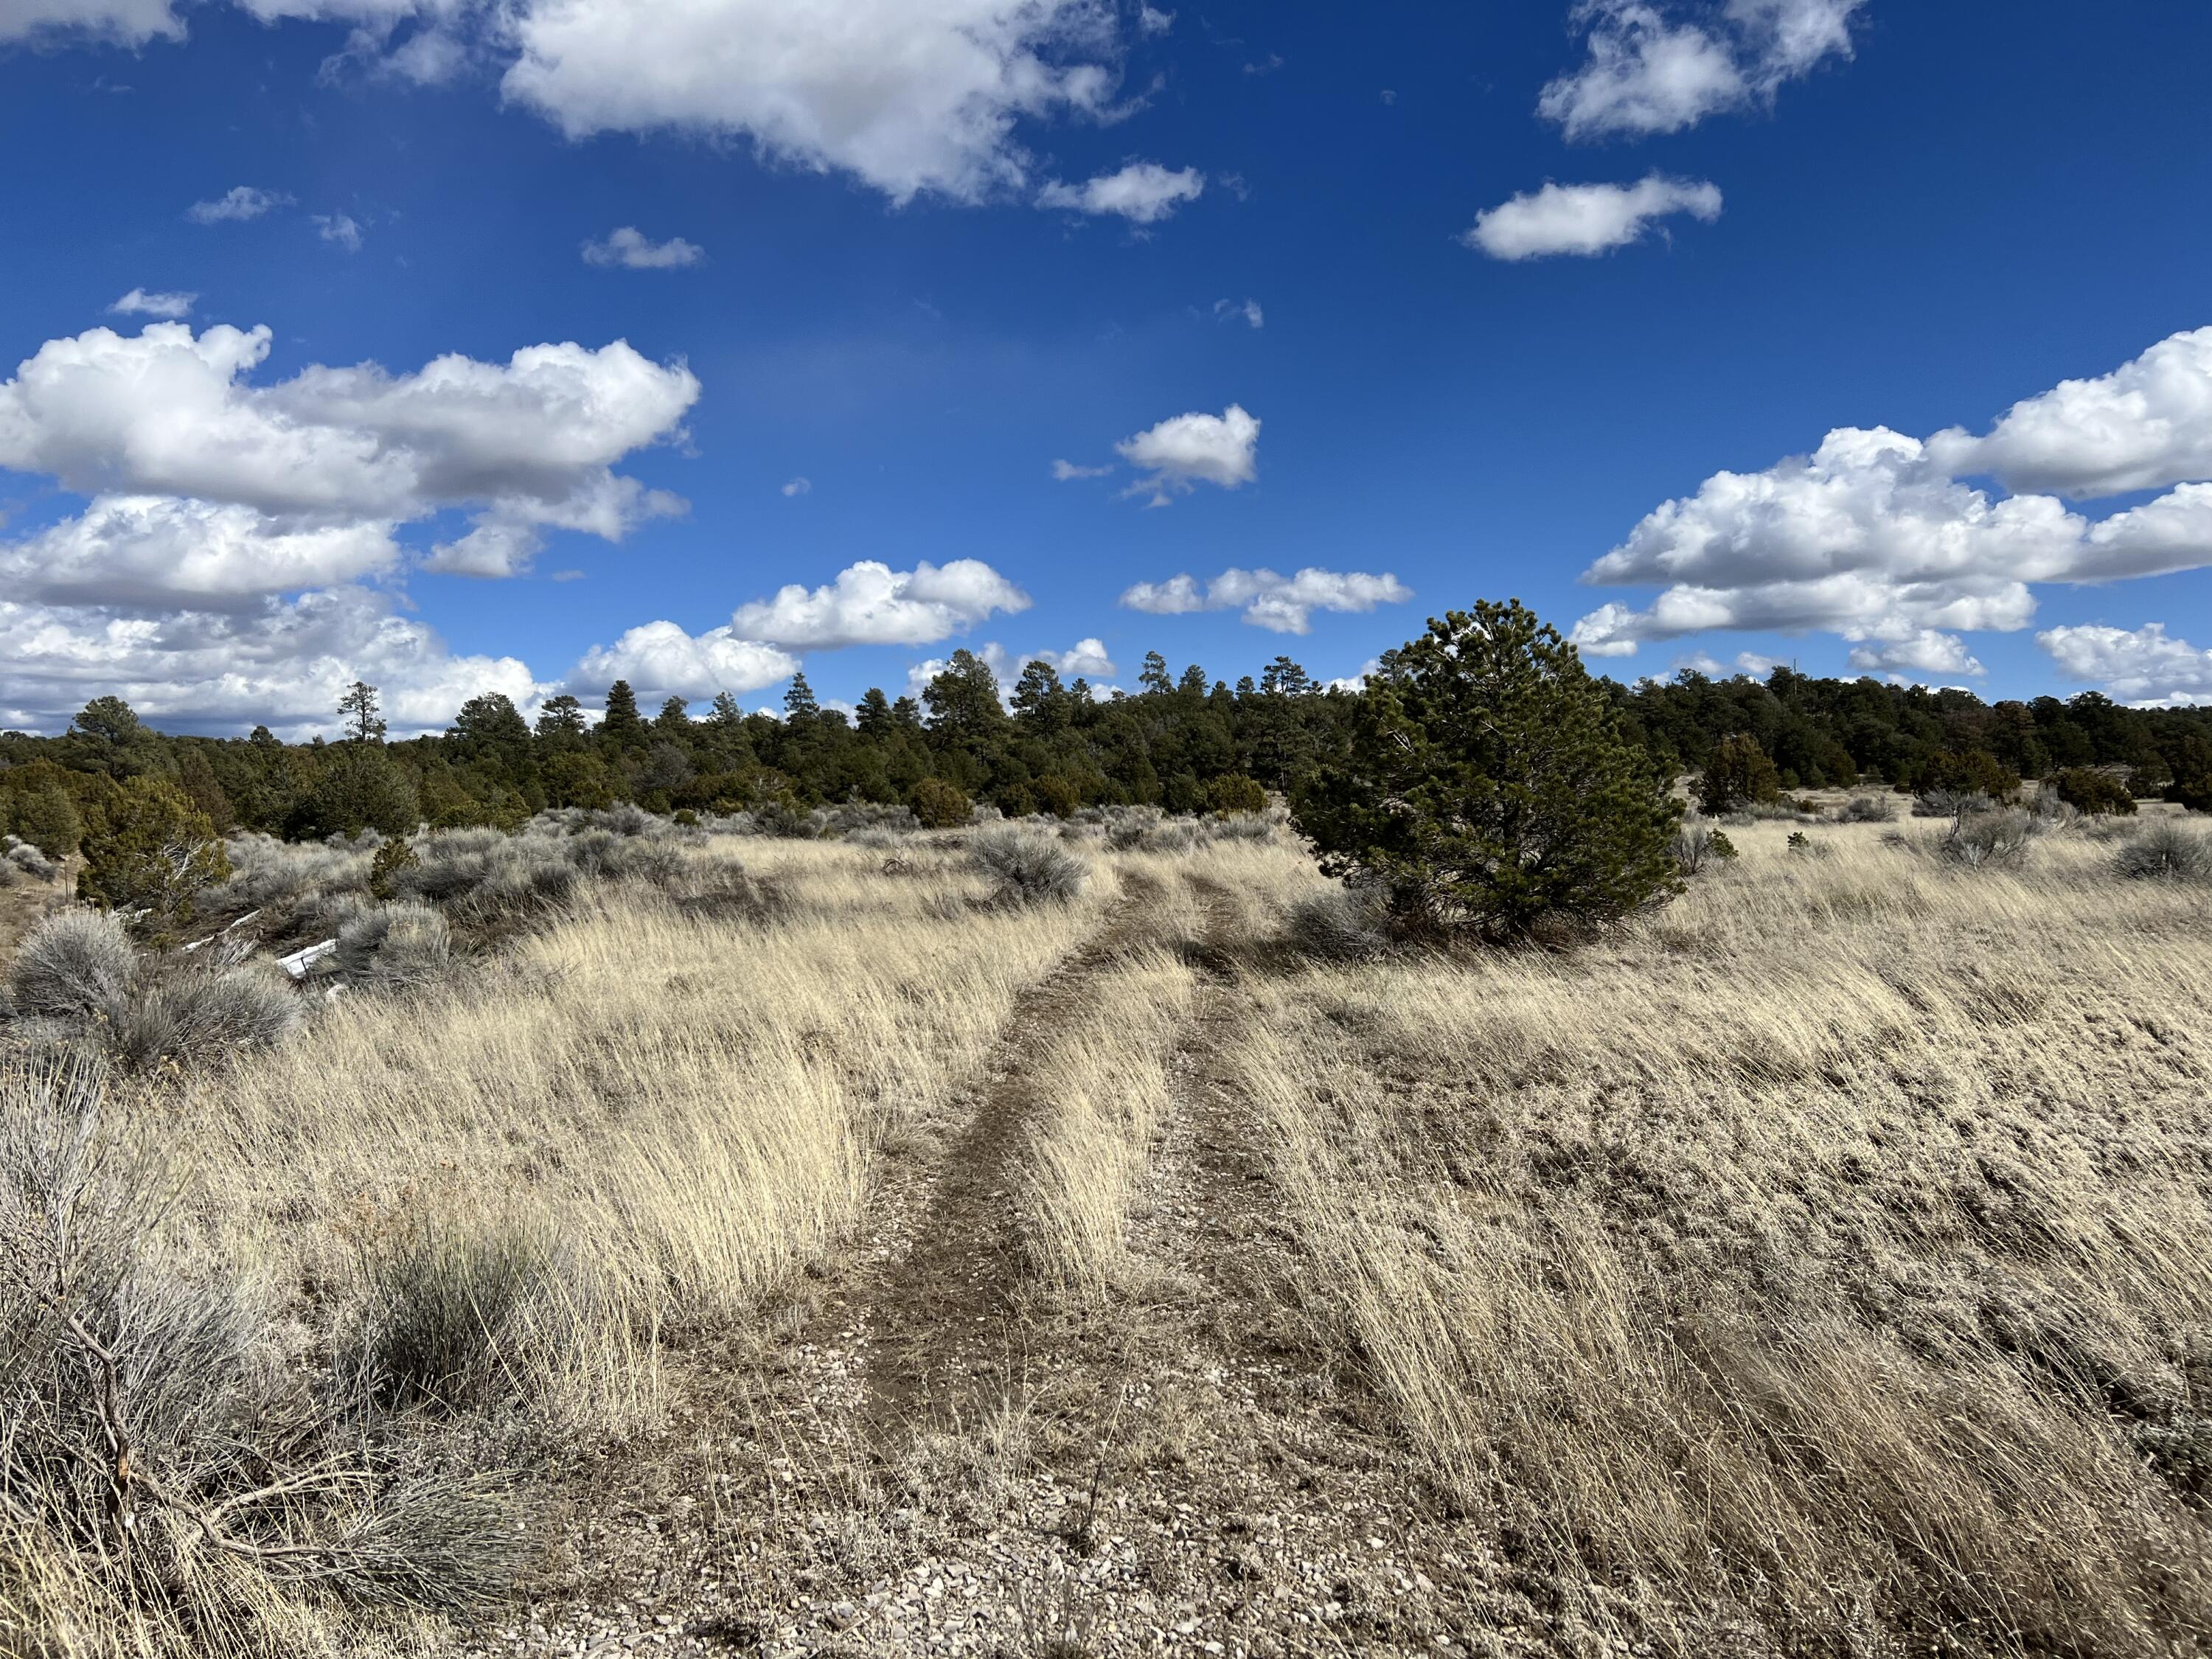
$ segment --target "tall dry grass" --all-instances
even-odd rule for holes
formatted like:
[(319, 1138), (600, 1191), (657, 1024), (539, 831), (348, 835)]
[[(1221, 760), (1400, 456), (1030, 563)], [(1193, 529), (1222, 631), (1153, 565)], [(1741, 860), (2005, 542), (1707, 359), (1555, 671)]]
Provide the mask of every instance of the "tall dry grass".
[[(178, 1417), (169, 1441), (147, 1441), (148, 1478), (176, 1492), (155, 1598), (100, 1517), (98, 1484), (81, 1503), (0, 1491), (0, 1640), (70, 1654), (379, 1652), (392, 1635), (392, 1601), (437, 1604), (438, 1527), (488, 1526), (513, 1538), (515, 1518), (451, 1501), (427, 1510), (409, 1494), (475, 1481), (516, 1488), (663, 1421), (668, 1348), (741, 1322), (783, 1274), (827, 1249), (856, 1218), (882, 1133), (957, 1085), (993, 1046), (1018, 994), (1094, 930), (1114, 895), (1110, 872), (1065, 904), (1010, 908), (955, 857), (923, 852), (886, 876), (879, 853), (830, 843), (751, 844), (745, 868), (783, 895), (772, 916), (713, 902), (738, 889), (703, 866), (693, 883), (600, 884), (434, 995), (338, 998), (291, 1043), (185, 1083), (134, 1085), (103, 1109), (100, 1133), (117, 1168), (160, 1165), (160, 1192), (100, 1188), (101, 1208), (129, 1220), (130, 1258), (88, 1316), (105, 1335), (125, 1420), (152, 1403), (171, 1328), (226, 1332), (204, 1364), (222, 1419)], [(0, 1312), (42, 1334), (74, 1392), (40, 1468), (105, 1456), (104, 1362), (72, 1341), (58, 1312), (83, 1274), (46, 1270)], [(189, 1523), (206, 1512), (303, 1541), (413, 1520), (411, 1534), (377, 1534), (382, 1586), (416, 1576), (380, 1610), (342, 1582), (309, 1583), (325, 1558), (252, 1556)], [(368, 1521), (331, 1507), (225, 1510), (230, 1488), (202, 1472), (204, 1431), (229, 1437), (219, 1468), (267, 1453), (380, 1495)], [(54, 1211), (18, 1158), (4, 1170), (32, 1219)], [(0, 1425), (0, 1477), (16, 1467)], [(712, 846), (687, 854), (708, 866), (727, 853)]]
[(1076, 1301), (1097, 1305), (1127, 1277), (1127, 1218), (1169, 1102), (1168, 1061), (1195, 994), (1195, 975), (1186, 960), (1153, 945), (1099, 974), (1085, 987), (1082, 1006), (1024, 1068), (1022, 1085), (1033, 1096), (1026, 1140), (1019, 1159), (1023, 1242), (1031, 1266), (1044, 1279)]
[(1504, 1551), (1556, 1601), (1569, 1637), (1656, 1640), (1668, 1651), (2178, 1654), (2212, 1639), (2212, 1538), (2202, 1514), (2212, 1434), (2212, 946), (2201, 889), (2116, 879), (2105, 848), (2074, 836), (2043, 840), (2020, 871), (1960, 870), (1863, 826), (1819, 832), (1826, 854), (1791, 852), (1767, 827), (1742, 831), (1744, 858), (1646, 922), (1577, 956), (1516, 953), (1316, 971), (1261, 988), (1265, 1012), (1239, 1062), (1309, 1261), (1297, 1292), (1326, 1342), (1374, 1380), (1453, 1499), (1498, 1522)]

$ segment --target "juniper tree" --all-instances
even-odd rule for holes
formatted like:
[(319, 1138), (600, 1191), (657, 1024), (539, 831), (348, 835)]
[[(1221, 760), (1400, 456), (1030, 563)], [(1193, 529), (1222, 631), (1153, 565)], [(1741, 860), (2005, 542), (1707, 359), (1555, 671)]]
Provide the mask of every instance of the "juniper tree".
[(1701, 810), (1714, 816), (1735, 811), (1751, 803), (1774, 800), (1781, 791), (1777, 769), (1756, 738), (1747, 732), (1729, 736), (1715, 745), (1696, 787)]
[(1603, 689), (1587, 674), (1574, 647), (1519, 603), (1485, 603), (1431, 622), (1427, 634), (1395, 652), (1354, 703), (1345, 754), (1297, 787), (1295, 821), (1320, 851), (1325, 872), (1379, 891), (1404, 925), (1420, 931), (1464, 932), (1494, 941), (1524, 936), (1547, 919), (1608, 921), (1674, 890), (1671, 838), (1680, 812), (1663, 778), (1628, 738)]

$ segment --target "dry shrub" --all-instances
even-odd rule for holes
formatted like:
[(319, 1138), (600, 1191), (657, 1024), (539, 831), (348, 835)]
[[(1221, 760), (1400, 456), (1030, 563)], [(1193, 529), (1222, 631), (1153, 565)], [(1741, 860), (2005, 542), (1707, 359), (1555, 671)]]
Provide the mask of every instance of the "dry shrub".
[(369, 989), (394, 991), (416, 988), (433, 982), (448, 971), (452, 958), (450, 931), (444, 917), (426, 904), (402, 900), (359, 911), (338, 928), (336, 957), (339, 972), (349, 981)]
[(80, 1060), (0, 1076), (0, 1639), (14, 1652), (192, 1654), (358, 1651), (349, 1608), (393, 1603), (452, 1610), (484, 1605), (510, 1576), (521, 1545), (495, 1474), (456, 1474), (423, 1462), (407, 1442), (374, 1425), (357, 1377), (304, 1335), (267, 1279), (178, 1258), (170, 1235), (179, 1177), (115, 1121), (98, 1067)]
[(975, 868), (998, 881), (1000, 896), (1026, 904), (1071, 901), (1081, 893), (1089, 877), (1089, 864), (1048, 836), (1021, 829), (994, 829), (980, 831), (969, 841), (969, 859)]
[(356, 841), (337, 836), (321, 842), (287, 842), (265, 835), (245, 833), (232, 836), (225, 844), (233, 875), (209, 896), (210, 907), (224, 912), (258, 909), (338, 894), (366, 892), (379, 839), (373, 830)]
[(1322, 888), (1297, 897), (1288, 910), (1287, 935), (1292, 947), (1306, 957), (1326, 962), (1368, 961), (1383, 953), (1390, 945), (1389, 921), (1386, 904), (1377, 894), (1339, 884)]
[(43, 882), (52, 882), (59, 872), (60, 866), (37, 845), (9, 835), (0, 837), (0, 881), (9, 880), (19, 875)]
[(2114, 872), (2124, 878), (2199, 881), (2212, 874), (2212, 846), (2203, 836), (2170, 821), (2158, 821), (2120, 845), (2112, 858)]
[(1837, 811), (1834, 821), (1846, 823), (1889, 823), (1896, 817), (1896, 805), (1893, 796), (1870, 793), (1853, 793)]
[(1958, 817), (1935, 843), (1937, 854), (1944, 861), (1970, 868), (2015, 867), (2025, 862), (2035, 827), (2030, 814), (2021, 808), (1984, 811)]
[(84, 1024), (123, 1004), (138, 979), (137, 956), (120, 920), (112, 912), (80, 907), (57, 912), (38, 924), (21, 944), (10, 973), (9, 989), (18, 1014)]
[(300, 996), (281, 970), (264, 960), (210, 969), (187, 969), (143, 984), (132, 995), (104, 1011), (106, 1042), (113, 1056), (131, 1069), (144, 1070), (161, 1064), (205, 1065), (242, 1050), (274, 1046), (299, 1027), (305, 1012)]

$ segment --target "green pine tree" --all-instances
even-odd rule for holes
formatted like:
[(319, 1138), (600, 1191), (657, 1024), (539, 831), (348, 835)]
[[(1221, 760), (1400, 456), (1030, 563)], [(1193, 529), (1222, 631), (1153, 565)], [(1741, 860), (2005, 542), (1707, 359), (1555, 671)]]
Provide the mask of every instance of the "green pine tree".
[(1674, 890), (1671, 840), (1680, 811), (1664, 779), (1626, 736), (1603, 688), (1587, 674), (1574, 648), (1516, 601), (1449, 613), (1401, 650), (1354, 702), (1346, 755), (1297, 787), (1295, 820), (1320, 851), (1326, 873), (1379, 888), (1403, 923), (1421, 932), (1464, 932), (1496, 941), (1524, 936), (1548, 919), (1613, 920)]

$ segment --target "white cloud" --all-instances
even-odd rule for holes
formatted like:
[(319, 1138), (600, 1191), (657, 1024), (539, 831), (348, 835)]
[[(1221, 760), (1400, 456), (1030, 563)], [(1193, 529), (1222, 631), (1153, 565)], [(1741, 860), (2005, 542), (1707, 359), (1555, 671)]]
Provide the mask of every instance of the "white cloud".
[[(502, 99), (538, 112), (573, 139), (605, 132), (672, 131), (748, 141), (765, 162), (850, 176), (902, 204), (926, 192), (966, 204), (1031, 193), (1031, 155), (1016, 134), (1021, 124), (1063, 118), (1112, 120), (1127, 38), (1164, 30), (1170, 15), (1145, 5), (1133, 15), (1103, 0), (236, 0), (264, 24), (291, 17), (356, 25), (345, 49), (330, 61), (422, 82), (449, 81), (471, 60), (503, 67)], [(185, 27), (166, 0), (0, 0), (0, 38), (68, 30), (137, 44), (156, 33), (181, 38)]]
[(2016, 403), (1987, 434), (1978, 439), (1955, 428), (1937, 434), (1929, 445), (1942, 465), (1956, 475), (1994, 474), (2011, 489), (2047, 491), (2083, 500), (2212, 477), (2212, 326), (2170, 336), (2118, 369), (2096, 379), (2064, 380), (2047, 392)]
[(342, 213), (335, 215), (314, 215), (313, 219), (321, 240), (337, 245), (349, 252), (357, 252), (363, 242), (363, 233), (358, 223), (349, 216)]
[(1204, 190), (1204, 176), (1193, 167), (1174, 172), (1152, 162), (1133, 162), (1114, 173), (1096, 177), (1079, 187), (1053, 179), (1042, 187), (1036, 198), (1041, 205), (1097, 216), (1115, 214), (1141, 224), (1150, 224), (1170, 216), (1182, 203), (1197, 199)]
[(337, 697), (356, 678), (379, 686), (387, 718), (398, 733), (441, 727), (470, 696), (496, 690), (526, 708), (548, 690), (518, 659), (452, 655), (440, 638), (422, 623), (392, 614), (386, 599), (363, 587), (349, 586), (232, 613), (185, 610), (151, 618), (92, 607), (58, 608), (35, 603), (0, 600), (0, 704), (10, 723), (58, 731), (88, 699), (118, 694), (149, 720), (234, 727), (262, 721), (286, 736), (335, 730)]
[(1850, 24), (1867, 0), (1729, 0), (1705, 21), (1678, 21), (1650, 0), (1582, 0), (1574, 15), (1589, 28), (1589, 60), (1577, 70), (1549, 82), (1539, 98), (1539, 112), (1560, 125), (1569, 140), (1680, 131), (1717, 112), (1771, 103), (1782, 84), (1806, 75), (1827, 58), (1851, 56)]
[(896, 571), (878, 561), (860, 561), (841, 571), (833, 582), (810, 590), (799, 584), (787, 585), (772, 599), (740, 605), (732, 618), (738, 636), (800, 649), (831, 649), (856, 644), (929, 644), (963, 631), (997, 611), (1015, 613), (1030, 608), (1030, 597), (982, 561), (960, 558), (939, 567), (921, 561), (912, 572)]
[(149, 292), (143, 289), (135, 287), (107, 308), (112, 313), (126, 315), (143, 315), (177, 320), (189, 314), (198, 297), (196, 294), (179, 292)]
[(1907, 671), (1922, 673), (1981, 676), (1986, 672), (1981, 663), (1971, 654), (1960, 635), (1924, 629), (1906, 639), (1856, 646), (1849, 654), (1849, 666), (1860, 672)]
[(52, 605), (90, 605), (120, 609), (189, 607), (207, 610), (255, 609), (265, 596), (325, 586), (392, 568), (400, 559), (389, 522), (369, 520), (325, 526), (287, 526), (246, 507), (157, 496), (103, 495), (94, 499), (82, 515), (22, 540), (0, 544), (0, 589), (14, 598)]
[(1636, 242), (1662, 217), (1682, 212), (1706, 223), (1717, 219), (1722, 210), (1721, 191), (1709, 182), (1672, 179), (1654, 173), (1633, 185), (1601, 184), (1568, 185), (1547, 183), (1540, 191), (1521, 194), (1478, 216), (1475, 224), (1462, 239), (1466, 245), (1501, 260), (1518, 260), (1556, 255), (1590, 256)]
[(1118, 453), (1148, 474), (1133, 486), (1131, 493), (1151, 492), (1155, 506), (1165, 506), (1174, 494), (1187, 493), (1202, 481), (1231, 489), (1256, 479), (1256, 447), (1261, 422), (1234, 403), (1219, 416), (1194, 411), (1172, 417), (1116, 445)]
[(681, 696), (690, 701), (710, 698), (723, 690), (743, 694), (789, 678), (801, 666), (797, 658), (767, 644), (738, 637), (726, 625), (693, 637), (674, 622), (662, 620), (629, 629), (611, 647), (594, 646), (580, 660), (569, 683), (577, 689), (601, 689), (617, 678), (629, 680), (642, 697)]
[(1078, 465), (1064, 459), (1056, 459), (1052, 463), (1051, 474), (1056, 481), (1066, 482), (1107, 476), (1115, 470), (1109, 466), (1089, 466)]
[(786, 498), (793, 498), (811, 493), (812, 487), (810, 480), (802, 475), (789, 479), (781, 488), (781, 492)]
[(1405, 602), (1414, 595), (1391, 574), (1341, 573), (1308, 567), (1286, 578), (1269, 569), (1229, 569), (1204, 584), (1186, 573), (1159, 584), (1139, 583), (1124, 591), (1119, 602), (1125, 607), (1152, 614), (1172, 615), (1228, 609), (1242, 609), (1245, 623), (1276, 632), (1303, 634), (1310, 631), (1311, 612), (1316, 610), (1347, 613), (1365, 613), (1380, 604)]
[(617, 266), (635, 270), (663, 270), (695, 266), (705, 259), (704, 249), (678, 236), (662, 243), (654, 243), (633, 227), (622, 227), (615, 230), (604, 240), (587, 240), (582, 244), (582, 256), (586, 263), (597, 266)]
[(925, 191), (971, 203), (1022, 187), (1029, 159), (1012, 135), (1018, 119), (1060, 114), (1104, 115), (1112, 100), (1118, 46), (1111, 13), (1091, 0), (697, 0), (642, 6), (628, 0), (522, 0), (511, 20), (511, 39), (520, 55), (501, 82), (507, 98), (542, 112), (573, 138), (607, 131), (684, 130), (749, 137), (764, 158), (810, 170), (848, 172), (902, 204)]
[(240, 185), (234, 187), (220, 198), (197, 202), (186, 210), (186, 218), (204, 225), (230, 222), (243, 222), (259, 218), (276, 207), (292, 204), (293, 197), (253, 186)]
[[(1858, 665), (1964, 674), (1977, 672), (1957, 629), (2020, 630), (2033, 620), (2033, 583), (2094, 583), (2212, 566), (2212, 329), (2174, 337), (2102, 380), (2071, 382), (2017, 404), (1983, 438), (1954, 428), (1924, 442), (1886, 428), (1833, 430), (1813, 455), (1787, 459), (1759, 473), (1717, 472), (1692, 496), (1663, 503), (1584, 574), (1596, 584), (1665, 584), (1645, 609), (1609, 603), (1580, 619), (1574, 638), (1589, 655), (1630, 655), (1638, 643), (1721, 629), (1832, 631), (1868, 647), (1855, 654)], [(2051, 494), (1995, 495), (1960, 475), (1992, 471), (2016, 486), (2057, 485), (2082, 495), (2171, 483), (2166, 495), (2094, 522)]]
[(1141, 33), (1150, 35), (1165, 33), (1172, 27), (1176, 14), (1154, 8), (1148, 3), (1139, 5), (1139, 27)]
[(102, 328), (46, 343), (0, 387), (0, 467), (52, 475), (76, 492), (170, 496), (248, 507), (266, 516), (319, 526), (416, 520), (446, 507), (478, 507), (486, 523), (560, 526), (617, 539), (642, 517), (680, 509), (679, 501), (613, 473), (611, 465), (635, 449), (673, 437), (700, 388), (686, 368), (655, 365), (620, 341), (592, 351), (572, 343), (525, 348), (502, 366), (451, 355), (398, 377), (372, 363), (344, 368), (314, 367), (266, 388), (245, 383), (270, 348), (270, 331), (150, 324), (134, 339)]
[(2162, 623), (2152, 623), (2131, 632), (2111, 626), (2066, 626), (2039, 632), (2035, 639), (2064, 673), (2078, 681), (2101, 683), (2115, 697), (2125, 702), (2185, 704), (2212, 702), (2212, 653), (2167, 636)]
[(1213, 313), (1218, 319), (1242, 318), (1254, 331), (1264, 328), (1264, 312), (1256, 300), (1247, 299), (1240, 304), (1227, 299), (1217, 301)]
[(128, 47), (140, 46), (157, 37), (180, 40), (185, 33), (184, 21), (173, 13), (168, 0), (5, 0), (0, 6), (0, 44), (23, 40), (40, 40), (63, 34), (86, 34)]

